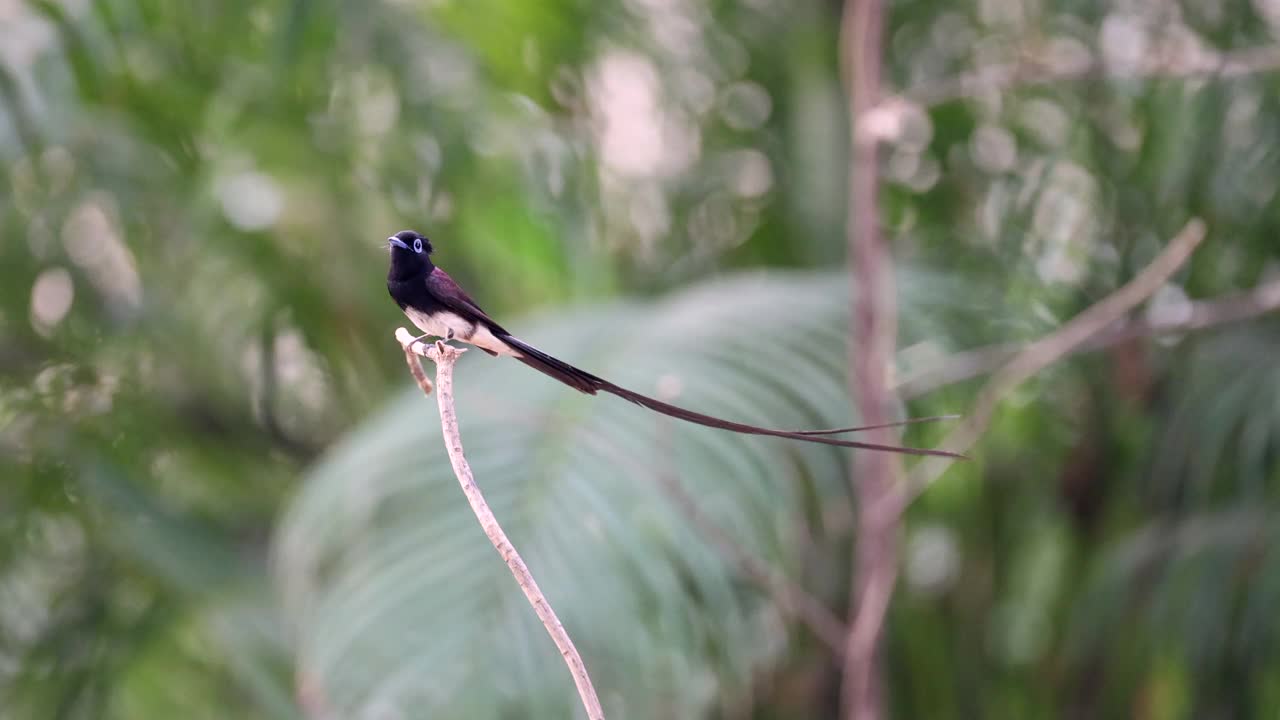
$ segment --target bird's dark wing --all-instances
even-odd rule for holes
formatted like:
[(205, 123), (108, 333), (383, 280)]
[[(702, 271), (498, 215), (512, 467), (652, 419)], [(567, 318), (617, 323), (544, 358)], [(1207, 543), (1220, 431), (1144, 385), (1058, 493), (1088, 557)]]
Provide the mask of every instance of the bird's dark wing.
[(436, 267), (426, 276), (425, 283), (429, 294), (444, 307), (471, 321), (483, 322), (494, 334), (509, 335), (501, 326), (491, 319), (465, 291), (442, 269)]

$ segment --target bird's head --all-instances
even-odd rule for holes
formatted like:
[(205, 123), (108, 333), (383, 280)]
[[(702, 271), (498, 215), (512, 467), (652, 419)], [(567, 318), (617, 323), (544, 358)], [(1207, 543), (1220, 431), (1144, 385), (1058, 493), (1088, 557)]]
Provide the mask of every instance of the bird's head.
[(430, 240), (414, 230), (403, 230), (386, 239), (390, 255), (390, 266), (389, 277), (402, 278), (412, 277), (431, 270), (433, 266), (429, 257), (433, 250)]

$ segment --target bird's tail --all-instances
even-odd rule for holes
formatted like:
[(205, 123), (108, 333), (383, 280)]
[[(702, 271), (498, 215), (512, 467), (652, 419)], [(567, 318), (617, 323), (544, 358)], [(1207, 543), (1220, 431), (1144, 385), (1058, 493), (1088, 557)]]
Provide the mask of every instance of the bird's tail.
[(517, 351), (516, 358), (523, 363), (581, 392), (594, 395), (610, 383), (604, 380), (557, 359), (510, 335), (498, 335), (499, 339), (506, 343)]
[(526, 365), (584, 393), (593, 395), (603, 391), (659, 413), (691, 423), (740, 433), (784, 438), (829, 445), (917, 455), (926, 455), (959, 458), (964, 456), (949, 451), (903, 447), (837, 439), (825, 436), (840, 433), (897, 426), (947, 417), (921, 418), (879, 425), (823, 430), (807, 430), (793, 431), (770, 429), (731, 421), (691, 411), (621, 387), (551, 356), (510, 335), (503, 335), (499, 338), (517, 351), (516, 358)]

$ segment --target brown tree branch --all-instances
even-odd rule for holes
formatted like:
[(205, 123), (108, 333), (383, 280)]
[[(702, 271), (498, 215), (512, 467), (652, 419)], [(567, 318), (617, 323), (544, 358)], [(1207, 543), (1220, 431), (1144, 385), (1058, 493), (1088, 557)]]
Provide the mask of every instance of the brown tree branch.
[(453, 365), (465, 350), (441, 343), (430, 345), (416, 340), (405, 328), (398, 328), (395, 335), (402, 346), (410, 371), (425, 395), (432, 393), (432, 386), (417, 356), (425, 357), (435, 362), (438, 404), (446, 450), (462, 490), (488, 538), (506, 563), (516, 581), (564, 658), (590, 720), (603, 720), (605, 716), (584, 664), (571, 639), (543, 594), (526, 565), (494, 516), (477, 485), (465, 456), (460, 436), (453, 395)]
[[(1067, 356), (1106, 348), (1139, 338), (1204, 330), (1252, 319), (1266, 314), (1280, 311), (1280, 279), (1264, 282), (1252, 289), (1204, 300), (1190, 301), (1186, 315), (1175, 320), (1153, 321), (1148, 319), (1130, 318), (1119, 321), (1068, 352)], [(956, 353), (902, 379), (895, 388), (900, 396), (907, 399), (921, 396), (943, 387), (991, 373), (1013, 358), (1025, 346), (1009, 343), (1001, 343)]]
[[(964, 421), (943, 440), (939, 447), (961, 453), (967, 452), (985, 432), (997, 406), (1018, 385), (1087, 343), (1157, 291), (1187, 260), (1205, 238), (1206, 228), (1201, 220), (1193, 218), (1147, 266), (1123, 286), (1077, 315), (1057, 330), (1028, 345), (1004, 365), (981, 390), (973, 408)], [(950, 467), (951, 461), (934, 462), (937, 458), (925, 457), (912, 469), (908, 491), (883, 503), (880, 511), (897, 515)]]
[[(863, 422), (872, 426), (888, 422), (891, 400), (887, 379), (896, 338), (897, 311), (891, 258), (880, 229), (878, 205), (879, 186), (878, 143), (880, 134), (868, 116), (880, 100), (884, 20), (881, 0), (845, 0), (839, 43), (848, 92), (851, 154), (846, 232), (849, 251), (853, 304), (850, 321), (850, 383)], [(878, 660), (879, 639), (898, 571), (898, 515), (879, 512), (879, 508), (897, 506), (894, 500), (900, 493), (901, 459), (895, 454), (879, 452), (856, 453), (852, 481), (858, 501), (858, 522), (855, 534), (854, 563), (841, 689), (841, 714), (847, 720), (875, 720), (883, 715)], [(870, 443), (895, 444), (895, 432), (887, 428), (871, 431)]]

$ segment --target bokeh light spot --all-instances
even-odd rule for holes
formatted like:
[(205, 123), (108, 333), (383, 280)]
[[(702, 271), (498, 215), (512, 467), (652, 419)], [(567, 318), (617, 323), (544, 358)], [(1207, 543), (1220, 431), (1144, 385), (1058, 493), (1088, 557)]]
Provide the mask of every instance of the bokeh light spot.
[(259, 231), (272, 227), (278, 220), (284, 205), (283, 196), (276, 181), (267, 174), (256, 171), (246, 171), (228, 177), (219, 182), (217, 191), (224, 215), (233, 226), (244, 231)]
[(74, 284), (71, 275), (65, 268), (58, 267), (43, 271), (37, 277), (32, 289), (31, 300), (31, 319), (34, 329), (42, 335), (49, 336), (70, 310), (74, 297)]

